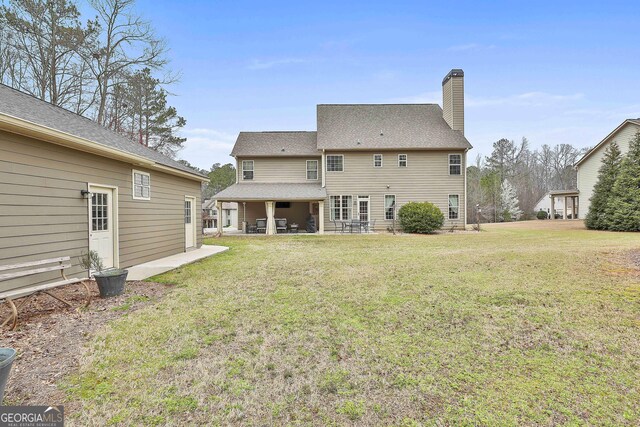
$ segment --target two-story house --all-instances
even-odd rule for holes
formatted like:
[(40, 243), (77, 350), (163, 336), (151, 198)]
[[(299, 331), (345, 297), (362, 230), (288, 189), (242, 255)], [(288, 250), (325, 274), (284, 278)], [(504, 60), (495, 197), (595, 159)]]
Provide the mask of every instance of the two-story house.
[(441, 209), (445, 217), (445, 227), (463, 228), (466, 223), (466, 152), (472, 148), (464, 135), (464, 72), (454, 68), (442, 81), (443, 108), (436, 104), (325, 104), (317, 106), (317, 131), (303, 132), (241, 132), (231, 153), (237, 164), (237, 183), (214, 196), (219, 210), (223, 202), (239, 202), (239, 221), (254, 225), (258, 219), (267, 218), (266, 233), (276, 233), (275, 218), (286, 218), (288, 224), (294, 223), (303, 226), (311, 215), (320, 233), (333, 229), (341, 222), (356, 219), (374, 224), (373, 229), (384, 230), (392, 225), (399, 207), (410, 201), (430, 201)]

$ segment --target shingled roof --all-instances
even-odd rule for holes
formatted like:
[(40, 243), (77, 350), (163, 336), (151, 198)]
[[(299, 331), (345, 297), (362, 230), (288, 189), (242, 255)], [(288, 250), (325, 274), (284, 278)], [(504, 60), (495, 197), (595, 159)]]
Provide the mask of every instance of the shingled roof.
[(108, 148), (139, 156), (158, 164), (204, 178), (204, 176), (192, 169), (154, 150), (140, 144), (133, 142), (87, 118), (4, 85), (0, 83), (0, 113), (55, 130), (84, 139)]
[(317, 183), (246, 183), (242, 183), (234, 184), (213, 196), (213, 199), (227, 201), (257, 201), (284, 200), (288, 201), (299, 200), (324, 200), (327, 196), (326, 189)]
[(453, 149), (471, 149), (471, 145), (461, 132), (452, 130), (444, 119), (441, 107), (435, 104), (325, 104), (317, 106), (317, 125), (318, 129), (317, 148), (329, 150), (411, 149), (430, 150)]
[(240, 132), (231, 154), (233, 156), (259, 156), (280, 157), (303, 156), (320, 156), (317, 146), (316, 139), (317, 132), (297, 131), (275, 131), (271, 132)]

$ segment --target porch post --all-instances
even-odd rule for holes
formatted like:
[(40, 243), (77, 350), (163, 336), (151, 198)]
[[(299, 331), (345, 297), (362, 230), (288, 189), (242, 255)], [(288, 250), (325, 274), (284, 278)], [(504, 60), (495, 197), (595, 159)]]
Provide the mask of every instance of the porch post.
[(576, 202), (577, 198), (576, 196), (572, 196), (572, 219), (577, 219), (577, 215)]
[(222, 215), (222, 201), (216, 201), (217, 218), (216, 222), (217, 228), (217, 234), (218, 236), (222, 236), (223, 232)]
[(555, 220), (555, 196), (551, 195), (551, 205), (550, 218), (551, 220)]
[(319, 234), (324, 234), (324, 200), (322, 200), (318, 202), (319, 206), (319, 214), (318, 218), (319, 223), (318, 226), (318, 230)]
[(563, 211), (563, 220), (566, 220), (567, 218), (567, 196), (564, 196)]
[(265, 203), (267, 218), (266, 234), (269, 235), (274, 235), (276, 231), (275, 225), (274, 210), (274, 201), (267, 201)]

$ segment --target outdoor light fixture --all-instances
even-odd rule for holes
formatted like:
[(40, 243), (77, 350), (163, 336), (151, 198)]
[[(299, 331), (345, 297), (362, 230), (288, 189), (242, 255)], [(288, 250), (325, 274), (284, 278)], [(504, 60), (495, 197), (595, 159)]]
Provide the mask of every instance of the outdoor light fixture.
[(92, 193), (90, 191), (83, 189), (82, 191), (81, 189), (81, 194), (82, 198), (86, 199), (90, 198), (89, 197)]

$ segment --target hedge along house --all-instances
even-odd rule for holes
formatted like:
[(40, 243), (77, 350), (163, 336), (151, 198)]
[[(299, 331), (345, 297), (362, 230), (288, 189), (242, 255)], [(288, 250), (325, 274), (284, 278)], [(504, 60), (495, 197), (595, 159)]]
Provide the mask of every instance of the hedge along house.
[[(0, 266), (66, 256), (71, 256), (73, 267), (66, 273), (78, 277), (83, 271), (78, 258), (89, 250), (98, 251), (106, 267), (127, 267), (201, 247), (201, 184), (207, 178), (163, 154), (131, 141), (81, 116), (0, 84)], [(19, 283), (0, 282), (0, 292), (28, 284), (25, 280)]]

